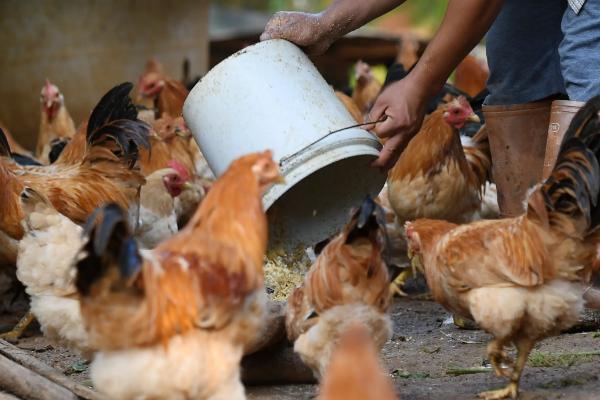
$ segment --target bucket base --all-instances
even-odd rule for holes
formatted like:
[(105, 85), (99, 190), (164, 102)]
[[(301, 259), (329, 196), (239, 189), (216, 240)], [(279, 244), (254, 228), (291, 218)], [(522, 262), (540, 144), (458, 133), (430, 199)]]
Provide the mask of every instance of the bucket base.
[(387, 175), (375, 173), (369, 165), (376, 159), (375, 155), (364, 154), (340, 159), (326, 166), (307, 176), (297, 183), (274, 202), (267, 212), (269, 220), (269, 248), (274, 249), (282, 249), (288, 251), (294, 251), (300, 247), (305, 248), (315, 244), (337, 233), (347, 222), (353, 209), (358, 208), (366, 195), (377, 196), (384, 184)]

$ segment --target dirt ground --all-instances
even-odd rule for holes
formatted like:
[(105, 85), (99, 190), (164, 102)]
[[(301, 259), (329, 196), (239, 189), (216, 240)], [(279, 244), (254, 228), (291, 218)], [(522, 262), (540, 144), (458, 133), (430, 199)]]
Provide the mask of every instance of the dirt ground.
[[(489, 335), (476, 330), (470, 331), (457, 329), (453, 324), (449, 314), (432, 301), (409, 299), (397, 299), (393, 305), (394, 337), (385, 347), (383, 353), (384, 362), (402, 400), (434, 399), (438, 400), (473, 399), (478, 392), (501, 387), (505, 383), (502, 379), (495, 377), (491, 371), (466, 375), (451, 376), (452, 369), (479, 368), (486, 367), (485, 348)], [(600, 399), (600, 356), (584, 354), (600, 352), (600, 334), (594, 332), (567, 334), (546, 340), (537, 346), (522, 378), (522, 400), (560, 399), (565, 400), (583, 400)], [(18, 342), (18, 346), (29, 351), (35, 356), (68, 375), (73, 379), (91, 386), (86, 364), (68, 350), (51, 346), (43, 337), (34, 333)], [(247, 387), (248, 399), (255, 400), (313, 399), (317, 391), (316, 385), (280, 385), (275, 386)], [(16, 318), (5, 318), (0, 321), (1, 329)]]

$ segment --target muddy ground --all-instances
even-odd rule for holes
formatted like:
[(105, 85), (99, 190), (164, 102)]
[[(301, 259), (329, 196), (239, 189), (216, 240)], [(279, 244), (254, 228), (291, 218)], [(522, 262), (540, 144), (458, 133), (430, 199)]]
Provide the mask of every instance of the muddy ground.
[[(486, 367), (485, 348), (489, 336), (481, 331), (468, 331), (455, 328), (449, 315), (433, 301), (410, 299), (396, 299), (392, 311), (394, 326), (394, 337), (385, 347), (383, 354), (385, 364), (402, 400), (434, 399), (438, 400), (473, 399), (478, 392), (501, 387), (505, 382), (488, 371), (469, 375), (451, 376), (451, 372), (456, 369)], [(537, 346), (534, 354), (523, 375), (521, 400), (559, 399), (564, 400), (583, 400), (600, 399), (600, 356), (581, 354), (600, 351), (600, 334), (593, 332), (566, 334), (546, 340)], [(79, 382), (90, 385), (86, 364), (68, 350), (52, 346), (34, 330), (17, 345)], [(248, 398), (270, 400), (313, 399), (317, 389), (315, 385), (279, 385), (275, 386), (248, 387)], [(4, 317), (0, 322), (0, 328), (5, 328), (15, 317)]]

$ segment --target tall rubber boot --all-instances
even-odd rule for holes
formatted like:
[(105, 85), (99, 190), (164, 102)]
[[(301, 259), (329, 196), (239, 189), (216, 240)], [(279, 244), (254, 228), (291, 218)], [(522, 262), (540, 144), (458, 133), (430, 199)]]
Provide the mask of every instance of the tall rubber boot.
[(504, 217), (520, 216), (525, 210), (524, 203), (528, 190), (533, 186), (541, 181), (544, 164), (551, 100), (531, 103), (505, 106), (484, 106), (483, 111), (489, 138), (492, 161), (492, 175), (497, 188), (499, 208)]
[(543, 172), (543, 180), (547, 179), (550, 175), (555, 165), (563, 138), (573, 117), (576, 113), (585, 103), (583, 102), (564, 100), (556, 100), (552, 102), (550, 116), (546, 149)]

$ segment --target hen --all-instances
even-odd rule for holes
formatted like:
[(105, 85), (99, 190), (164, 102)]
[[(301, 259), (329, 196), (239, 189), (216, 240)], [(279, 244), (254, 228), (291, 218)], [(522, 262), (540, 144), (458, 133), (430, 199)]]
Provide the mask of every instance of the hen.
[(188, 94), (187, 88), (179, 81), (167, 75), (164, 71), (162, 66), (155, 60), (151, 58), (146, 65), (146, 69), (139, 79), (138, 88), (140, 99), (140, 103), (144, 104), (149, 103), (154, 107), (157, 118), (165, 114), (174, 118), (182, 115), (183, 104)]
[(389, 306), (389, 280), (387, 267), (382, 258), (383, 224), (382, 211), (371, 198), (367, 198), (353, 216), (341, 233), (334, 238), (325, 246), (308, 272), (302, 285), (294, 290), (290, 296), (286, 316), (286, 328), (289, 340), (295, 342), (294, 349), (319, 378), (326, 370), (332, 353), (343, 331), (351, 324), (358, 321), (366, 326), (378, 349), (392, 336), (391, 319), (386, 313)]
[(74, 123), (64, 103), (64, 97), (57, 87), (47, 80), (41, 91), (40, 101), (41, 105), (41, 117), (37, 143), (36, 148), (36, 156), (43, 164), (48, 164), (49, 160), (49, 154), (54, 140), (68, 139), (72, 138), (76, 132)]
[[(596, 257), (598, 245), (597, 229), (600, 218), (598, 199), (600, 188), (600, 122), (597, 113), (600, 109), (600, 96), (592, 99), (576, 114), (564, 138), (557, 163), (549, 179), (531, 189), (525, 214), (515, 218), (475, 222), (461, 227), (445, 221), (419, 220), (405, 224), (409, 247), (416, 263), (422, 266), (433, 297), (447, 309), (462, 316), (474, 319), (478, 325), (494, 336), (487, 349), (488, 356), (496, 374), (508, 378), (510, 382), (505, 389), (482, 393), (481, 397), (488, 399), (517, 398), (519, 381), (530, 351), (537, 342), (570, 327), (577, 322), (583, 305), (581, 279), (588, 279)], [(504, 351), (504, 347), (511, 344), (517, 348), (518, 355), (514, 364)]]
[(91, 376), (95, 387), (114, 399), (163, 398), (224, 399), (245, 399), (239, 376), (239, 365), (244, 348), (254, 342), (264, 317), (265, 295), (262, 266), (267, 244), (267, 222), (261, 200), (263, 192), (273, 183), (282, 180), (277, 164), (273, 162), (271, 152), (249, 154), (235, 161), (214, 185), (190, 222), (183, 230), (154, 249), (140, 253), (129, 231), (124, 214), (113, 204), (100, 209), (99, 218), (91, 218), (87, 232), (89, 240), (77, 264), (77, 287), (82, 299), (81, 308), (92, 346), (99, 349), (91, 366)]
[(489, 73), (489, 69), (485, 60), (472, 55), (467, 55), (457, 67), (455, 71), (454, 84), (457, 88), (471, 96), (475, 96), (485, 89)]
[(386, 375), (380, 363), (376, 348), (367, 328), (359, 323), (348, 328), (343, 334), (338, 345), (332, 355), (330, 364), (326, 371), (321, 387), (318, 400), (396, 400), (395, 391), (391, 381)]
[[(458, 130), (469, 122), (479, 122), (478, 118), (464, 97), (459, 97), (446, 104), (442, 104), (438, 109), (426, 118), (421, 129), (409, 143), (394, 166), (389, 172), (387, 183), (389, 202), (396, 215), (398, 225), (402, 226), (406, 221), (422, 218), (442, 219), (460, 223), (470, 221), (477, 217), (482, 207), (482, 196), (491, 166), (491, 158), (485, 128), (471, 139), (472, 144), (470, 148), (463, 148)], [(409, 269), (398, 276), (393, 286), (396, 293), (403, 294), (401, 288), (404, 282), (410, 275)]]
[(352, 99), (363, 116), (368, 113), (374, 103), (382, 88), (382, 85), (374, 76), (368, 64), (361, 61), (358, 61), (355, 66), (355, 73), (356, 83), (352, 95)]
[(141, 187), (140, 202), (140, 209), (139, 222), (135, 234), (141, 247), (146, 249), (150, 249), (156, 247), (161, 242), (167, 239), (178, 232), (176, 200), (189, 185), (189, 175), (183, 166), (176, 168), (166, 168), (158, 170), (154, 172), (146, 178), (146, 183)]
[(66, 217), (56, 211), (49, 201), (30, 188), (25, 188), (21, 194), (22, 207), (26, 215), (23, 223), (25, 234), (19, 245), (19, 252), (17, 262), (17, 277), (24, 284), (31, 299), (30, 310), (39, 322), (44, 335), (50, 339), (79, 351), (85, 356), (89, 356), (89, 349), (79, 307), (75, 285), (74, 257), (83, 245), (82, 234), (83, 229)]

